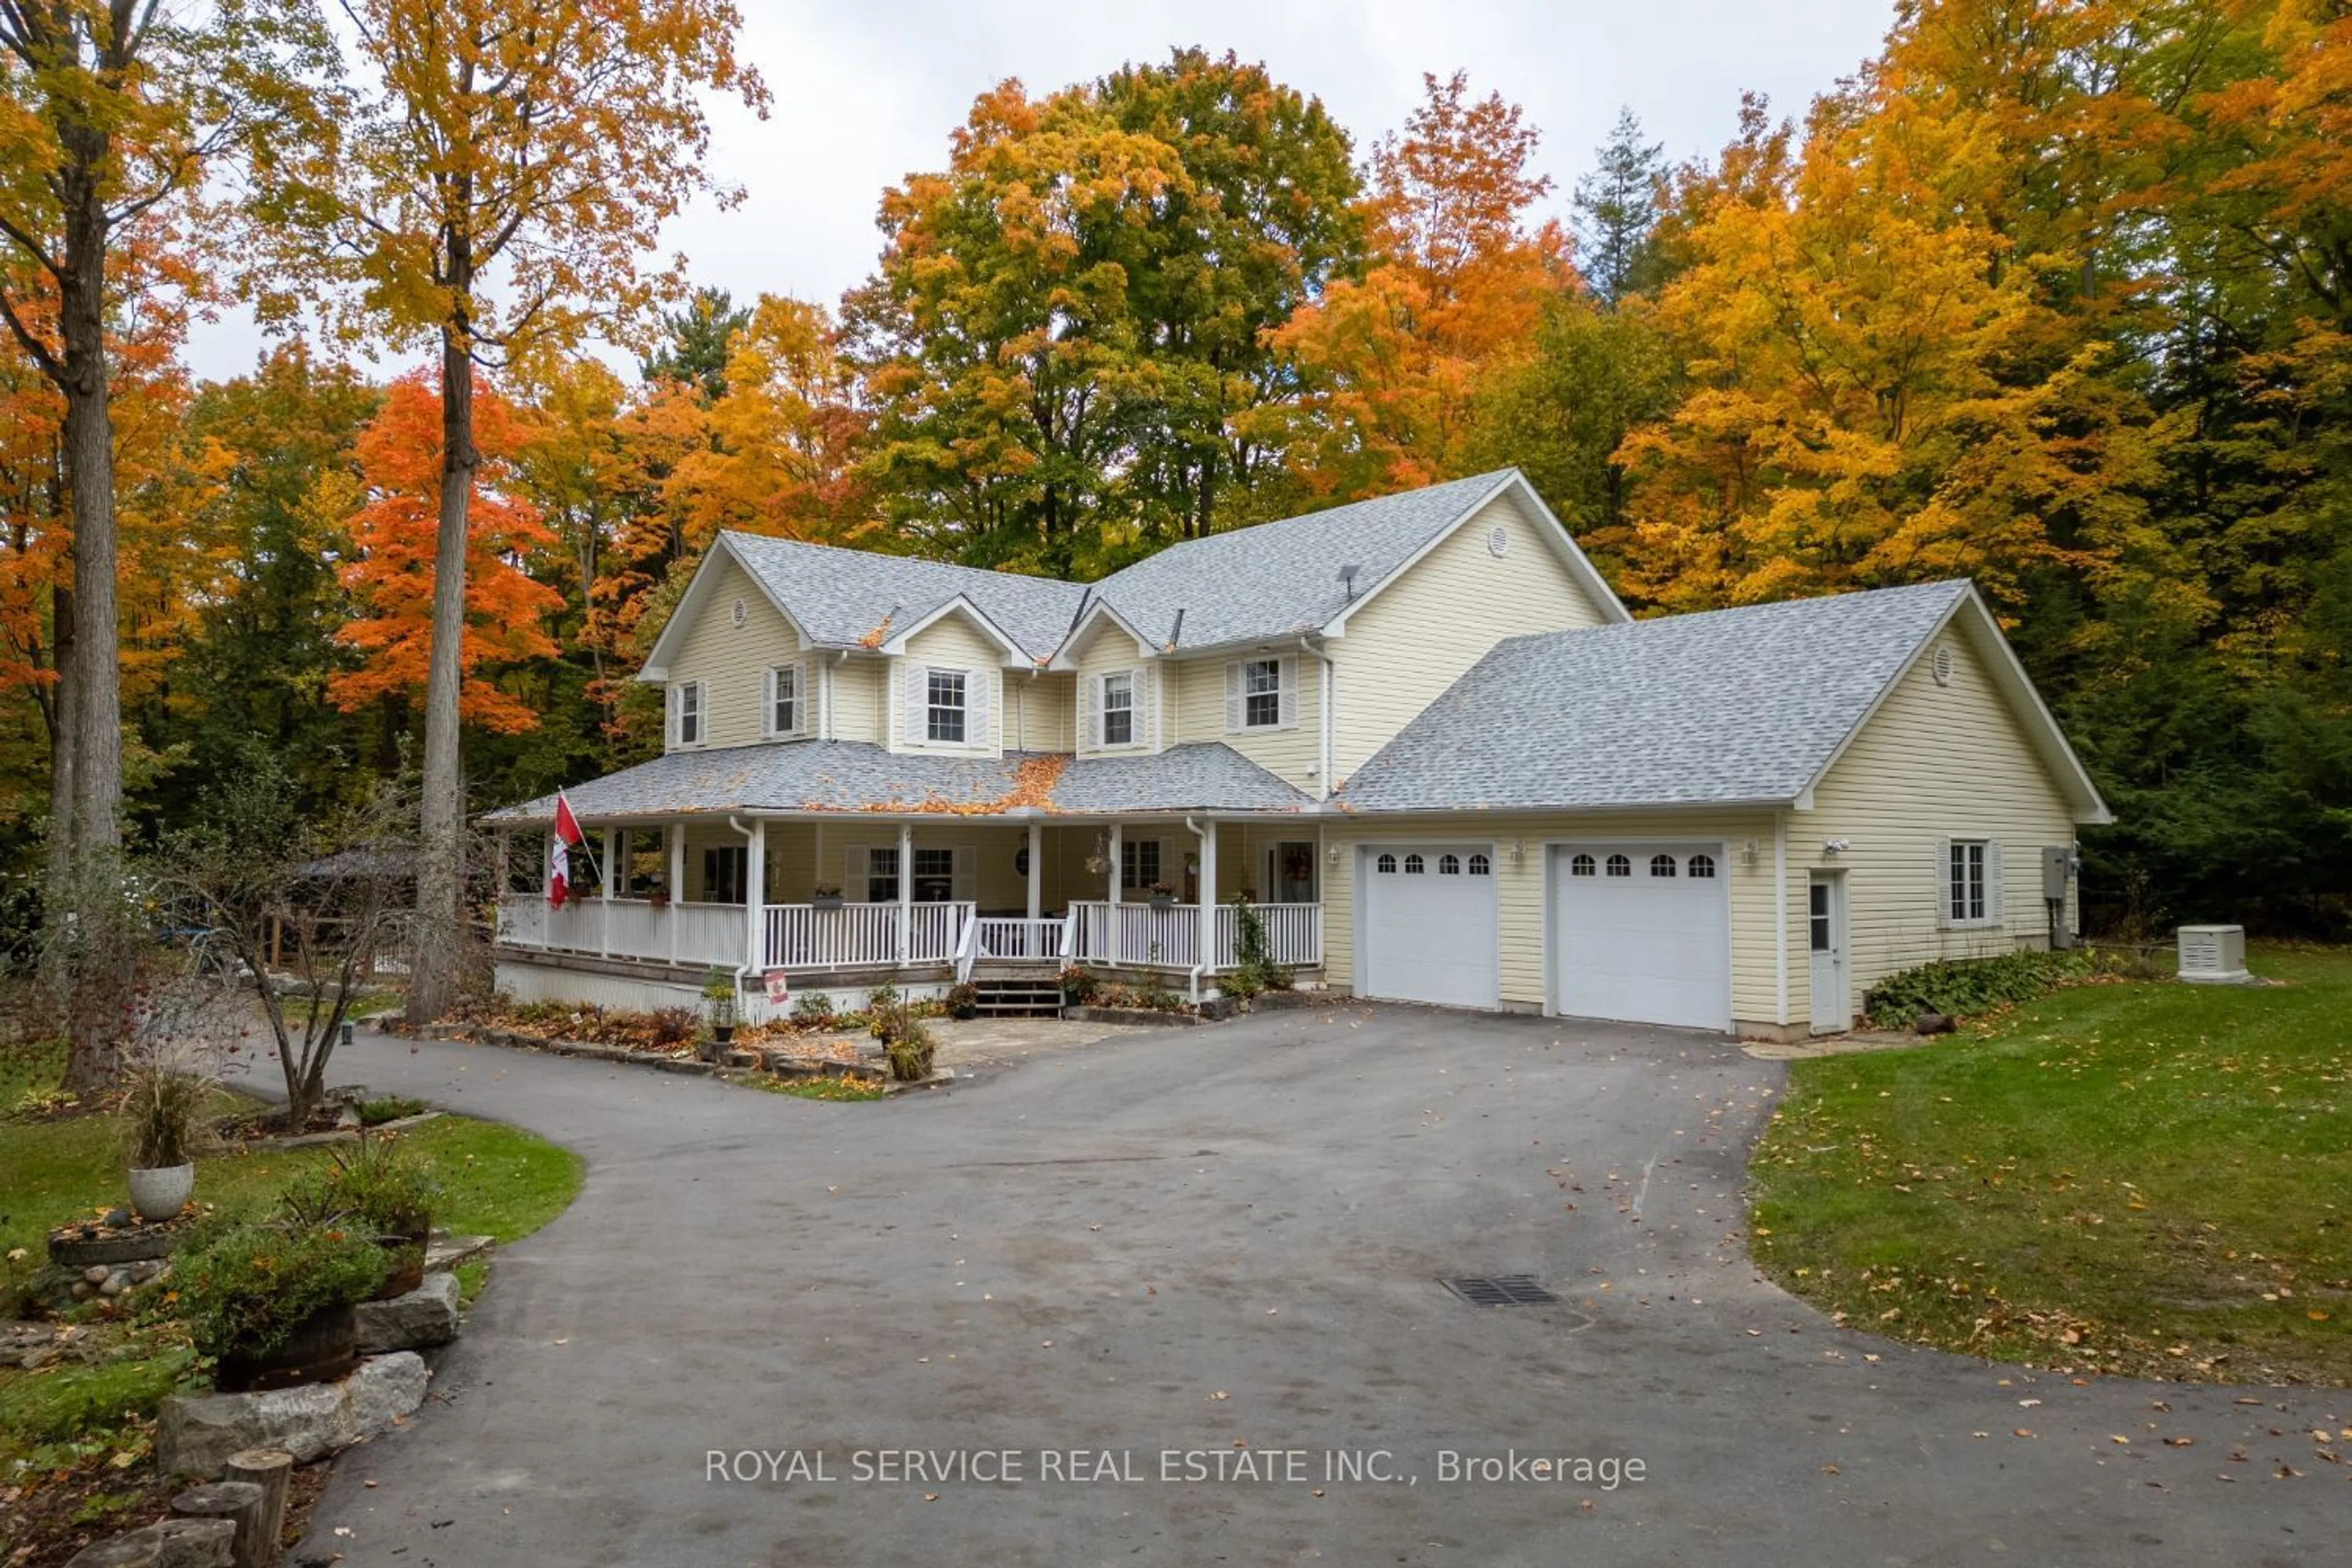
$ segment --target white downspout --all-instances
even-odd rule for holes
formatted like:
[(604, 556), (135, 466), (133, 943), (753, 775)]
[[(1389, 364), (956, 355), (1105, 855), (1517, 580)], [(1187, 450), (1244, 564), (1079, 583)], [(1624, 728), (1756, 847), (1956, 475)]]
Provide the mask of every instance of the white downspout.
[(1327, 650), (1314, 647), (1303, 634), (1300, 638), (1301, 648), (1315, 658), (1319, 668), (1318, 712), (1318, 745), (1319, 751), (1317, 796), (1318, 800), (1328, 799), (1332, 790), (1333, 713), (1332, 700), (1334, 668)]

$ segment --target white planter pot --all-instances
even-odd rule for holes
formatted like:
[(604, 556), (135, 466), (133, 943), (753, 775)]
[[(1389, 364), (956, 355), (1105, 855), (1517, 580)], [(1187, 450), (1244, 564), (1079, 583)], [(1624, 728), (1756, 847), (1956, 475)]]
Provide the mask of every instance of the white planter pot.
[(174, 1218), (190, 1200), (195, 1176), (195, 1165), (192, 1163), (170, 1167), (129, 1169), (128, 1175), (132, 1206), (140, 1217), (152, 1224)]

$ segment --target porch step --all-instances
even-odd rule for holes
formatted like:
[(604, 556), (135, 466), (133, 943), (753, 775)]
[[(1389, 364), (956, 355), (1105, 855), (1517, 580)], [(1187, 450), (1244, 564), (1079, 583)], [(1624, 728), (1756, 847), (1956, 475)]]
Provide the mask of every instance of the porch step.
[(1064, 998), (1057, 984), (1022, 980), (975, 981), (977, 1009), (982, 1015), (994, 1016), (1061, 1016)]

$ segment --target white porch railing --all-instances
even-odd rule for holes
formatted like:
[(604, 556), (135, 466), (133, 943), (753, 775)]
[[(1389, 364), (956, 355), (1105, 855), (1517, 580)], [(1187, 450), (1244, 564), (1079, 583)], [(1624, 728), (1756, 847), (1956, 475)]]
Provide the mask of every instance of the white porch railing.
[[(1074, 940), (1069, 957), (1077, 962), (1097, 964), (1151, 965), (1188, 969), (1199, 962), (1200, 907), (1078, 901), (1071, 904)], [(1265, 930), (1267, 957), (1286, 966), (1313, 967), (1322, 963), (1322, 910), (1317, 903), (1255, 905)], [(1213, 972), (1230, 970), (1238, 964), (1239, 915), (1231, 906), (1217, 908), (1213, 951), (1208, 968)]]
[[(887, 967), (900, 963), (900, 905), (894, 903), (847, 903), (834, 909), (807, 904), (772, 905), (765, 907), (764, 967), (785, 970)], [(911, 906), (903, 962), (911, 965), (935, 965), (954, 960), (963, 931), (974, 916), (972, 903), (919, 903)]]
[(583, 898), (554, 910), (541, 894), (526, 893), (502, 896), (497, 910), (497, 941), (503, 945), (634, 960), (734, 968), (741, 964), (745, 938), (745, 913), (742, 905), (674, 902), (665, 907), (636, 900)]
[(1024, 918), (982, 917), (978, 920), (976, 956), (979, 963), (1050, 963), (1060, 959), (1066, 920), (1058, 918), (1032, 921)]

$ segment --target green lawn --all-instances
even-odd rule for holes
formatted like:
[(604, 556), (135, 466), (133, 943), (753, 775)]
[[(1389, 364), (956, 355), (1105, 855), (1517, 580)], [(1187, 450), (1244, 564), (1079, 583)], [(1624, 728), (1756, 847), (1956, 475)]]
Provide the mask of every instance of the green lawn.
[[(68, 1469), (110, 1452), (143, 1453), (137, 1423), (196, 1371), (194, 1354), (167, 1315), (161, 1321), (106, 1325), (98, 1336), (105, 1359), (91, 1366), (70, 1361), (34, 1373), (0, 1371), (0, 1486), (19, 1458)], [(530, 1234), (561, 1214), (579, 1189), (583, 1163), (565, 1150), (514, 1128), (446, 1116), (397, 1135), (431, 1165), (443, 1189), (435, 1221), (456, 1234), (488, 1234), (502, 1244)], [(22, 1247), (29, 1256), (14, 1266), (20, 1275), (41, 1262), (51, 1226), (126, 1202), (121, 1150), (110, 1121), (100, 1115), (52, 1121), (0, 1121), (0, 1253)], [(195, 1197), (229, 1211), (264, 1208), (295, 1174), (331, 1153), (315, 1149), (289, 1153), (226, 1152), (200, 1161)], [(458, 1271), (467, 1300), (480, 1289), (485, 1270), (472, 1264)], [(223, 1094), (223, 1111), (250, 1109), (249, 1103)]]
[(1802, 1061), (1753, 1163), (1754, 1251), (1777, 1281), (1852, 1324), (1903, 1338), (2032, 1363), (2224, 1381), (2352, 1383), (2352, 950), (2272, 949), (2254, 954), (2255, 973), (2284, 984), (2252, 988), (2112, 982), (2062, 990), (1977, 1029), (1919, 1047)]

